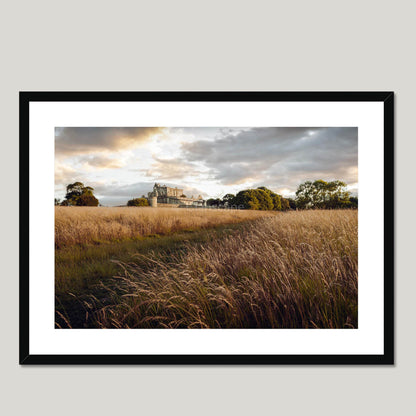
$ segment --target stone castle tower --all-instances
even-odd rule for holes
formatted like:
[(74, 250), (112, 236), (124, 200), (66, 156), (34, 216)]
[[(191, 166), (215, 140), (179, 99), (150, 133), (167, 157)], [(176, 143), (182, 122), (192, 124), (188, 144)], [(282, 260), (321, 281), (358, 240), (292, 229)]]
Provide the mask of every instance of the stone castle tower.
[(153, 191), (148, 193), (148, 199), (150, 207), (156, 207), (160, 204), (174, 205), (179, 206), (184, 206), (201, 207), (205, 206), (205, 202), (201, 196), (196, 199), (192, 198), (194, 197), (189, 198), (185, 195), (183, 189), (177, 188), (178, 187), (172, 188), (165, 185), (161, 185), (158, 183), (154, 183)]

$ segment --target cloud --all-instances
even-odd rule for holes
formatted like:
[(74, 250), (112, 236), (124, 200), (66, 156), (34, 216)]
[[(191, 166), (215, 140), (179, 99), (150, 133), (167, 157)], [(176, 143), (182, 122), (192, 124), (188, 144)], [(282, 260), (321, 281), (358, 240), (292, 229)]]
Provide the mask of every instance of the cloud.
[(77, 171), (71, 167), (61, 163), (57, 161), (55, 161), (55, 184), (65, 183), (69, 181), (71, 181), (72, 177), (76, 176), (77, 175)]
[(167, 180), (180, 180), (184, 177), (192, 177), (199, 176), (202, 172), (198, 170), (194, 164), (185, 161), (180, 159), (170, 159), (160, 158), (153, 154), (153, 159), (154, 161), (150, 169), (143, 170), (146, 176), (151, 177), (156, 179)]
[(57, 156), (64, 156), (77, 155), (100, 151), (116, 151), (133, 147), (147, 141), (154, 135), (162, 133), (164, 129), (159, 127), (57, 127), (55, 130), (55, 152)]
[(113, 158), (102, 154), (96, 155), (89, 155), (81, 157), (77, 159), (77, 163), (80, 163), (84, 168), (103, 169), (113, 169), (120, 168), (124, 166), (124, 162), (122, 160)]
[(183, 144), (182, 148), (185, 161), (200, 162), (211, 170), (214, 179), (224, 185), (236, 185), (248, 182), (256, 184), (270, 186), (275, 189), (280, 188), (296, 189), (299, 183), (309, 179), (338, 179), (350, 182), (357, 182), (357, 175), (358, 129), (353, 127), (319, 128), (282, 128), (254, 128), (231, 134), (227, 134), (213, 141), (201, 140)]

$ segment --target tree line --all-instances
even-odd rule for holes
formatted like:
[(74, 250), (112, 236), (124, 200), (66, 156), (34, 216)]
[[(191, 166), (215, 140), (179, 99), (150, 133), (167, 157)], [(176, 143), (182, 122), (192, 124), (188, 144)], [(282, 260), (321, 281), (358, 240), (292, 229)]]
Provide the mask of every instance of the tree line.
[(211, 207), (244, 209), (257, 210), (267, 210), (286, 211), (296, 209), (343, 209), (350, 208), (354, 209), (358, 208), (358, 198), (351, 196), (344, 182), (338, 180), (327, 182), (320, 179), (315, 181), (307, 181), (299, 185), (294, 198), (285, 198), (265, 187), (259, 187), (255, 189), (248, 189), (240, 191), (236, 195), (230, 194), (225, 195), (222, 199), (218, 198), (215, 199), (211, 198), (207, 200), (207, 206)]
[[(257, 210), (265, 210), (286, 211), (296, 209), (354, 209), (358, 208), (358, 198), (350, 195), (352, 194), (347, 190), (347, 186), (343, 181), (336, 180), (328, 182), (321, 180), (307, 181), (299, 185), (297, 189), (295, 198), (285, 198), (263, 186), (255, 189), (248, 189), (240, 191), (235, 195), (231, 194), (226, 194), (222, 199), (218, 198), (215, 199), (211, 198), (207, 200), (207, 207), (227, 208)], [(99, 202), (93, 193), (94, 189), (78, 181), (67, 186), (65, 200), (61, 201), (55, 198), (55, 205), (68, 206), (98, 206)], [(148, 206), (148, 200), (144, 196), (127, 201), (127, 206)]]
[(207, 206), (212, 207), (217, 207), (221, 208), (225, 207), (239, 209), (262, 210), (268, 210), (285, 211), (290, 209), (290, 203), (289, 199), (285, 198), (278, 194), (277, 194), (265, 187), (261, 187), (254, 189), (248, 189), (240, 191), (236, 195), (230, 194), (225, 195), (222, 199), (207, 199)]

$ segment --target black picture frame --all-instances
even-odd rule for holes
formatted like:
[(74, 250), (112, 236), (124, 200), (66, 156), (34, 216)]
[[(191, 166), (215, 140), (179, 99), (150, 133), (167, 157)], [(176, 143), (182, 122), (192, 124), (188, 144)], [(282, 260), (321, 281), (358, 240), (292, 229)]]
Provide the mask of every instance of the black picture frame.
[(327, 364), (334, 365), (372, 365), (376, 364), (389, 365), (394, 364), (394, 206), (390, 197), (384, 199), (384, 353), (380, 355), (34, 355), (29, 352), (30, 339), (29, 332), (29, 209), (28, 201), (30, 180), (29, 173), (29, 106), (31, 102), (44, 101), (91, 101), (96, 102), (127, 101), (245, 101), (324, 102), (351, 101), (382, 102), (384, 107), (384, 167), (388, 166), (388, 174), (384, 174), (384, 189), (388, 190), (388, 195), (394, 195), (394, 92), (388, 92), (49, 92), (25, 91), (20, 93), (20, 182), (20, 229), (19, 233), (20, 263), (19, 354), (19, 363), (24, 365), (45, 364), (78, 364), (120, 365), (124, 364), (157, 365), (300, 365), (308, 364), (319, 365)]

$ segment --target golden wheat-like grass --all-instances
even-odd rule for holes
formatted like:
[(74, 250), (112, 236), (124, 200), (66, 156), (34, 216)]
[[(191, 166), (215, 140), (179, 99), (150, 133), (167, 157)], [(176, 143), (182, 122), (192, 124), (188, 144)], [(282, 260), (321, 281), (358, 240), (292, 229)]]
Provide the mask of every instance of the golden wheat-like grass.
[(120, 264), (122, 271), (111, 288), (103, 285), (101, 289), (106, 293), (105, 299), (92, 299), (89, 305), (93, 311), (95, 325), (102, 328), (317, 328), (356, 328), (358, 324), (357, 282), (358, 278), (358, 224), (356, 211), (306, 211), (281, 213), (272, 217), (260, 218), (223, 239), (213, 240), (203, 245), (195, 246), (190, 245), (186, 251), (166, 258), (159, 256), (149, 256), (140, 262), (140, 266), (135, 264)]
[(277, 215), (273, 212), (233, 210), (197, 209), (175, 208), (151, 208), (125, 207), (115, 208), (93, 207), (55, 207), (55, 246), (59, 248), (77, 244), (96, 243), (137, 238), (157, 234), (167, 234), (182, 230), (207, 228), (217, 225), (235, 223), (257, 218), (267, 215)]

